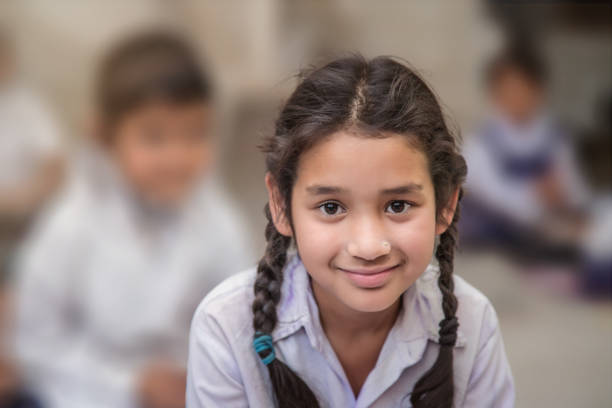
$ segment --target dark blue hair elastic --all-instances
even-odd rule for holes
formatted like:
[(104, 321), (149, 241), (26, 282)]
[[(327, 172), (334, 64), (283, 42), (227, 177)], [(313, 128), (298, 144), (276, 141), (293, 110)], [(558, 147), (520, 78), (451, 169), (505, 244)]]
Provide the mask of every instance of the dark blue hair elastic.
[[(253, 345), (255, 350), (258, 354), (263, 362), (266, 366), (272, 362), (275, 358), (275, 354), (274, 349), (272, 338), (270, 335), (260, 332), (256, 332), (255, 337), (253, 341)], [(264, 357), (262, 357), (260, 353), (266, 350), (269, 350), (269, 354)]]

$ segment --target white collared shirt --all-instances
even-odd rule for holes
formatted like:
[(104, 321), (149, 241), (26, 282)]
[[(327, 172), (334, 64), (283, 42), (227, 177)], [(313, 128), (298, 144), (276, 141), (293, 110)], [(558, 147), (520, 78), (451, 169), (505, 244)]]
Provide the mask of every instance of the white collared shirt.
[[(410, 407), (410, 393), (415, 384), (434, 362), (438, 354), (438, 322), (442, 320), (441, 295), (437, 285), (438, 268), (430, 265), (420, 278), (403, 295), (402, 309), (382, 348), (377, 362), (356, 398), (342, 368), (321, 326), (317, 304), (312, 293), (308, 275), (299, 257), (294, 254), (285, 267), (281, 299), (277, 308), (278, 322), (272, 334), (276, 355), (297, 373), (315, 393), (322, 407)], [(273, 393), (267, 370), (253, 349), (252, 303), (254, 296), (253, 285), (257, 269), (252, 268), (223, 282), (204, 299), (196, 311), (191, 327), (187, 387), (187, 407), (274, 407)], [(514, 385), (495, 311), (486, 297), (460, 277), (455, 276), (455, 294), (458, 300), (457, 316), (460, 324), (454, 354), (455, 407), (514, 407)]]
[(134, 408), (140, 406), (136, 387), (142, 367), (159, 360), (185, 368), (187, 360), (189, 325), (194, 312), (203, 297), (233, 271), (244, 268), (253, 262), (252, 250), (246, 242), (244, 229), (225, 194), (210, 179), (181, 210), (164, 212), (143, 205), (103, 155), (90, 152), (75, 169), (75, 176), (45, 213), (22, 249), (15, 271), (16, 318), (15, 351), (27, 381), (47, 408)]
[(541, 179), (541, 175), (524, 178), (511, 178), (503, 170), (504, 154), (523, 159), (543, 154), (549, 155), (551, 165), (563, 188), (563, 199), (573, 207), (584, 208), (590, 201), (590, 194), (577, 165), (576, 158), (571, 145), (563, 133), (563, 129), (558, 127), (550, 115), (543, 112), (528, 123), (520, 126), (513, 123), (501, 112), (494, 113), (480, 131), (468, 138), (462, 150), (469, 168), (465, 186), (466, 193), (502, 215), (516, 221), (531, 225), (541, 223), (550, 212), (541, 198), (536, 181)]

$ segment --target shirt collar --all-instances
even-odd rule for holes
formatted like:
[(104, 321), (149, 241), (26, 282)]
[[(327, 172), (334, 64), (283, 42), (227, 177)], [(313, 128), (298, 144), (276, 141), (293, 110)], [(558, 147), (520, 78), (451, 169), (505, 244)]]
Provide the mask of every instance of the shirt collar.
[[(314, 348), (320, 349), (324, 335), (319, 320), (317, 304), (312, 293), (309, 276), (297, 253), (291, 253), (284, 269), (281, 299), (277, 308), (278, 322), (272, 334), (274, 341), (282, 339), (304, 328)], [(437, 343), (439, 342), (438, 327), (439, 322), (444, 318), (442, 307), (442, 295), (437, 285), (437, 278), (439, 274), (439, 269), (436, 265), (430, 264), (425, 271), (413, 285), (404, 292), (402, 302), (402, 308), (391, 334), (399, 341), (408, 342), (425, 338)], [(457, 340), (454, 347), (465, 347), (466, 339), (459, 327), (457, 334)]]

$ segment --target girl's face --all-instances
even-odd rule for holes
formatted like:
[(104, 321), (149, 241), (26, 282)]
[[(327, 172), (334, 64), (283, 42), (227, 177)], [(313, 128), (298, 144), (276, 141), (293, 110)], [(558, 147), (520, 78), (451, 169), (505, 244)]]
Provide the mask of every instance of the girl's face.
[[(327, 304), (342, 304), (355, 311), (364, 312), (382, 311), (393, 305), (401, 295), (424, 272), (433, 254), (435, 235), (443, 232), (444, 227), (437, 224), (434, 191), (426, 158), (422, 152), (411, 146), (403, 136), (392, 134), (385, 138), (359, 137), (346, 132), (338, 132), (302, 155), (298, 168), (297, 179), (292, 192), (292, 213), (294, 232), (284, 217), (276, 220), (277, 228), (283, 234), (287, 235), (293, 232), (301, 258), (312, 279), (313, 290), (320, 304), (322, 297), (326, 297)], [(278, 205), (272, 204), (272, 211), (278, 213)]]
[(197, 103), (186, 105), (179, 105), (159, 102), (144, 105), (120, 120), (114, 134), (111, 150), (123, 173), (128, 181), (143, 197), (151, 202), (164, 205), (172, 205), (180, 203), (191, 190), (193, 186), (209, 167), (211, 163), (210, 116), (209, 107), (203, 103)]

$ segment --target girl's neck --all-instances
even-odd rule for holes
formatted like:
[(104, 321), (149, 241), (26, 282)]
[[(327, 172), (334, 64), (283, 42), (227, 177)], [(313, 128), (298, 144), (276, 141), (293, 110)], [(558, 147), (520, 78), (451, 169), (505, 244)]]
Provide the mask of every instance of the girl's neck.
[(401, 306), (401, 296), (391, 306), (384, 310), (377, 312), (361, 312), (351, 309), (334, 296), (328, 293), (311, 280), (312, 289), (319, 308), (319, 313), (322, 327), (342, 367), (355, 396), (357, 398), (369, 374), (376, 364), (380, 353), (388, 335), (396, 320)]

